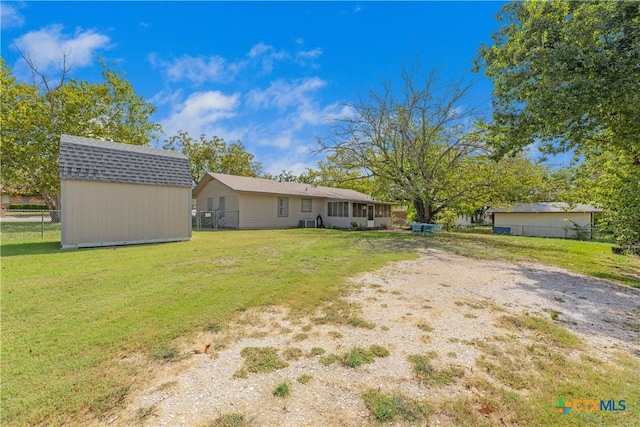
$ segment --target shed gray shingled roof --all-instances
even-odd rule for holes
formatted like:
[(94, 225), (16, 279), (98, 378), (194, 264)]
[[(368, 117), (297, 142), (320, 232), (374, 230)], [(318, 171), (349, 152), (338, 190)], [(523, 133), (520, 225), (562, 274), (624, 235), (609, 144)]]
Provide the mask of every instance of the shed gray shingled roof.
[[(217, 173), (207, 173), (193, 191), (193, 196), (196, 197), (197, 195), (211, 179), (215, 179), (233, 190), (242, 192), (263, 193), (282, 195), (309, 197), (317, 197), (330, 199), (351, 201), (358, 202), (370, 203), (375, 200), (367, 195), (354, 190), (319, 186), (309, 184), (290, 182), (280, 182), (275, 180), (240, 176)], [(385, 203), (380, 201), (376, 201), (376, 203)]]
[(192, 183), (188, 158), (180, 153), (148, 147), (104, 141), (66, 135), (62, 135), (60, 143), (59, 172), (61, 179), (98, 181), (109, 182), (187, 187), (191, 187)]
[(509, 206), (488, 209), (488, 212), (505, 213), (565, 213), (569, 212), (574, 213), (589, 213), (591, 212), (598, 213), (603, 211), (588, 204), (580, 204), (570, 205), (564, 202), (544, 202), (542, 203), (520, 203)]

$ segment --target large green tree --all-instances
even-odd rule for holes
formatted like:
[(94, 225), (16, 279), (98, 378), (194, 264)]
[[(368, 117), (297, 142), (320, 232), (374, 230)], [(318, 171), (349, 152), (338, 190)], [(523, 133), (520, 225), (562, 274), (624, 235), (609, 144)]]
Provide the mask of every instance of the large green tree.
[(476, 112), (468, 96), (471, 86), (458, 82), (442, 82), (434, 71), (425, 74), (420, 66), (412, 70), (403, 68), (399, 88), (387, 82), (380, 91), (370, 91), (369, 97), (350, 104), (351, 116), (334, 121), (331, 136), (319, 140), (320, 150), (330, 153), (328, 158), (335, 165), (323, 168), (341, 179), (353, 181), (357, 178), (363, 179), (376, 197), (394, 201), (411, 203), (420, 222), (430, 222), (448, 210), (456, 212), (473, 211), (481, 206), (495, 202), (512, 201), (514, 194), (526, 195), (528, 199), (539, 192), (539, 185), (532, 182), (534, 176), (522, 171), (535, 169), (530, 162), (522, 157), (496, 162), (490, 159), (483, 133), (473, 125)]
[[(476, 71), (481, 69), (493, 81), (493, 123), (490, 127), (494, 135), (494, 144), (499, 155), (515, 152), (536, 143), (542, 152), (552, 154), (573, 150), (578, 158), (584, 159), (591, 172), (595, 166), (606, 167), (606, 175), (612, 178), (593, 181), (598, 190), (591, 192), (590, 201), (598, 202), (613, 211), (619, 242), (631, 247), (640, 245), (640, 210), (628, 209), (628, 200), (637, 200), (640, 190), (640, 182), (637, 178), (640, 168), (640, 2), (612, 1), (569, 2), (565, 1), (542, 2), (526, 1), (507, 4), (498, 15), (498, 20), (504, 24), (492, 37), (494, 44), (481, 46)], [(625, 197), (616, 197), (619, 188), (624, 188)]]
[(254, 155), (246, 151), (245, 147), (239, 142), (229, 144), (217, 136), (207, 139), (206, 135), (201, 135), (199, 140), (194, 139), (186, 131), (179, 131), (177, 135), (172, 136), (165, 140), (164, 148), (181, 152), (189, 158), (193, 183), (197, 184), (207, 172), (212, 172), (253, 177), (259, 176), (261, 171), (261, 164), (254, 160)]
[(34, 78), (32, 83), (18, 81), (7, 64), (0, 57), (0, 92), (2, 107), (0, 111), (0, 134), (2, 157), (2, 166), (0, 174), (1, 184), (4, 188), (26, 190), (41, 195), (50, 210), (60, 210), (60, 185), (58, 168), (59, 143), (61, 134), (66, 134), (147, 146), (161, 128), (159, 124), (153, 123), (150, 119), (155, 110), (153, 106), (135, 93), (132, 86), (124, 76), (102, 63), (103, 83), (94, 83), (68, 78), (69, 68), (65, 68), (54, 82), (30, 63)]

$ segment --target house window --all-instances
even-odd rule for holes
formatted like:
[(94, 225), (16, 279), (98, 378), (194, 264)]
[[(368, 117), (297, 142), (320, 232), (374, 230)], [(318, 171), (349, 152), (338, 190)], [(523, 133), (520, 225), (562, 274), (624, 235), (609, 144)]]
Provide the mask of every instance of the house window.
[(328, 216), (339, 217), (349, 217), (349, 202), (328, 202)]
[(391, 215), (391, 209), (390, 205), (376, 205), (375, 210), (375, 216), (378, 217), (390, 217)]
[(289, 199), (287, 198), (278, 198), (278, 217), (288, 217), (288, 205)]
[(312, 210), (312, 199), (303, 198), (302, 200), (301, 198), (301, 212), (311, 212)]
[(219, 218), (223, 218), (225, 215), (225, 197), (223, 196), (224, 197), (219, 197), (219, 207), (218, 205), (219, 213)]
[(29, 204), (30, 202), (30, 197), (28, 196), (22, 196), (22, 204)]
[(367, 205), (365, 204), (357, 203), (353, 203), (353, 217), (363, 217), (363, 218), (367, 217)]
[(7, 194), (3, 195), (2, 196), (2, 204), (10, 204), (11, 202), (11, 196)]
[(207, 198), (207, 211), (213, 211), (213, 198)]

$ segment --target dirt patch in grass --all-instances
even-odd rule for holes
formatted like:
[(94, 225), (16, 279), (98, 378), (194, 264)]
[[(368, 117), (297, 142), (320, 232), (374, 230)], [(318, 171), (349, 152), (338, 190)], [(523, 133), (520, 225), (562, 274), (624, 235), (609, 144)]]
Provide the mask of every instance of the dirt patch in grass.
[[(394, 263), (355, 279), (350, 294), (309, 318), (296, 318), (278, 307), (245, 310), (235, 321), (203, 331), (196, 342), (182, 345), (195, 348), (212, 342), (212, 351), (175, 362), (180, 369), (163, 368), (143, 390), (130, 390), (124, 402), (104, 401), (107, 407), (125, 405), (108, 421), (115, 426), (143, 424), (181, 426), (224, 425), (286, 426), (315, 425), (367, 426), (373, 423), (448, 425), (578, 425), (588, 424), (631, 425), (640, 417), (640, 409), (629, 404), (626, 411), (572, 414), (564, 415), (554, 407), (559, 399), (613, 399), (636, 403), (640, 398), (640, 382), (636, 374), (640, 366), (640, 290), (542, 265), (476, 259), (426, 250), (419, 259)], [(343, 360), (361, 362), (354, 369)]]

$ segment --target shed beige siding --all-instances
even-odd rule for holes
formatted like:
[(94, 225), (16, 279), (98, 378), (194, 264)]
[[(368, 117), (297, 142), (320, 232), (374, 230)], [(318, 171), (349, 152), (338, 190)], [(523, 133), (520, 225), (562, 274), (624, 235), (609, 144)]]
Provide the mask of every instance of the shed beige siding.
[[(294, 196), (250, 193), (238, 193), (240, 210), (239, 214), (240, 222), (239, 228), (252, 229), (275, 228), (286, 228), (299, 227), (299, 220), (314, 219), (320, 214), (325, 218), (326, 214), (323, 210), (325, 205), (324, 199), (316, 198), (306, 198), (311, 200), (311, 212), (302, 212), (302, 201), (303, 197)], [(288, 200), (288, 215), (285, 217), (278, 217), (278, 198), (283, 198)]]
[(191, 194), (189, 188), (179, 187), (70, 180), (62, 180), (61, 202), (64, 208), (62, 212), (62, 248), (97, 246), (120, 244), (189, 240), (191, 236)]
[(524, 213), (494, 212), (494, 226), (499, 227), (511, 227), (511, 234), (518, 235), (567, 238), (576, 237), (574, 222), (582, 227), (590, 227), (592, 214), (588, 212), (536, 213)]

